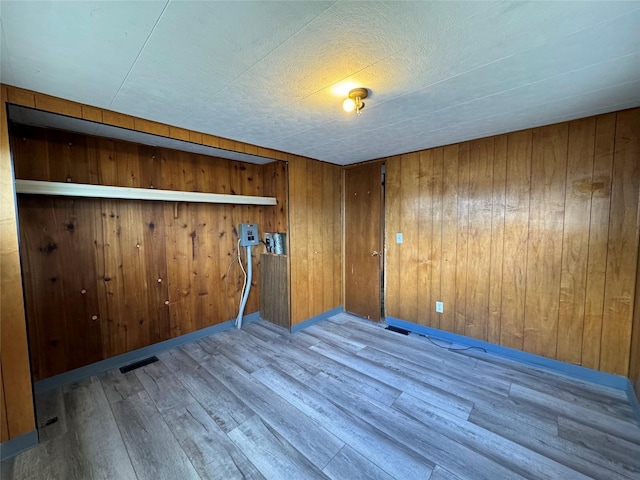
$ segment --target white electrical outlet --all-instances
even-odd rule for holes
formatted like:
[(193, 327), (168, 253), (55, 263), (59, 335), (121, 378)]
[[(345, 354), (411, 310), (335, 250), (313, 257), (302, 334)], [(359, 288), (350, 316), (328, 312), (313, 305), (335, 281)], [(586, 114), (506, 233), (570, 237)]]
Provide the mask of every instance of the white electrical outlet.
[(398, 244), (402, 244), (403, 242), (403, 234), (401, 233), (397, 233), (396, 236), (396, 243)]
[(443, 302), (437, 301), (436, 302), (436, 312), (439, 313), (443, 313), (444, 309), (444, 305)]

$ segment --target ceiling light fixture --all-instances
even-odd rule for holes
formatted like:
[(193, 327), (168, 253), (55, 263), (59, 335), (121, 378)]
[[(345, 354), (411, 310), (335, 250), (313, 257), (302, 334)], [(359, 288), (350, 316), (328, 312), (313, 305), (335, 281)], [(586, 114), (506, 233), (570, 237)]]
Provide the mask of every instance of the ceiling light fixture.
[(368, 97), (368, 90), (365, 88), (355, 88), (350, 91), (347, 99), (343, 103), (343, 109), (348, 112), (356, 110), (358, 116), (362, 115), (361, 114), (361, 110), (365, 107), (365, 103), (362, 100)]

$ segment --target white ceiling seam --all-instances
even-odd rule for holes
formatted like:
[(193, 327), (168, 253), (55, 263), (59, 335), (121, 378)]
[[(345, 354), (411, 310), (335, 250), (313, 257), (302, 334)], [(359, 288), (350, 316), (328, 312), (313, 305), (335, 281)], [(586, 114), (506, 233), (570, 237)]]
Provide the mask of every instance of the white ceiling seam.
[[(315, 21), (325, 12), (321, 12), (315, 17), (302, 27), (297, 30), (291, 37), (289, 37), (281, 43), (271, 51), (267, 53), (250, 67), (245, 71), (239, 74), (232, 80), (234, 81), (238, 80), (241, 76), (246, 74), (252, 70), (255, 66), (269, 57), (269, 56), (280, 48), (288, 41), (295, 37), (301, 30)], [(213, 99), (219, 95), (224, 91), (226, 87), (224, 87), (213, 95)], [(213, 100), (211, 98), (197, 108), (196, 110), (205, 106)], [(181, 122), (185, 120), (189, 117), (192, 112), (191, 112), (181, 119), (180, 120)], [(334, 1), (327, 9), (331, 8), (336, 2)]]
[(161, 20), (164, 13), (168, 5), (171, 0), (166, 0), (165, 5), (159, 15), (158, 18), (151, 29), (140, 50), (133, 61), (130, 67), (120, 85), (118, 89), (115, 93), (110, 103), (111, 106), (120, 91), (127, 80), (144, 49), (158, 24)]

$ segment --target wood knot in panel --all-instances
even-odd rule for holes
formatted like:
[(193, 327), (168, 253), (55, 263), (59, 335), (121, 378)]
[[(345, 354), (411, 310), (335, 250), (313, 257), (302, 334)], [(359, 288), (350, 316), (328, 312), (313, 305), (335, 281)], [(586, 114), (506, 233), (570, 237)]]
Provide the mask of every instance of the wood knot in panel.
[(57, 244), (52, 242), (48, 242), (47, 244), (43, 246), (39, 249), (42, 253), (46, 254), (50, 254), (56, 250), (57, 248)]

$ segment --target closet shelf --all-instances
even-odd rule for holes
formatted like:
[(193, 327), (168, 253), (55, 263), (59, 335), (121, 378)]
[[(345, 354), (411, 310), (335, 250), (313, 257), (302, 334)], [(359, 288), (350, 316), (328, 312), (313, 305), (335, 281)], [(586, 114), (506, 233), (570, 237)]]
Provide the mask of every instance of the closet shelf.
[(16, 179), (15, 184), (17, 193), (26, 194), (49, 195), (97, 198), (105, 198), (160, 201), (177, 202), (189, 202), (246, 205), (277, 205), (276, 197), (249, 196), (194, 192), (139, 188), (120, 187), (84, 184), (27, 180)]

